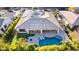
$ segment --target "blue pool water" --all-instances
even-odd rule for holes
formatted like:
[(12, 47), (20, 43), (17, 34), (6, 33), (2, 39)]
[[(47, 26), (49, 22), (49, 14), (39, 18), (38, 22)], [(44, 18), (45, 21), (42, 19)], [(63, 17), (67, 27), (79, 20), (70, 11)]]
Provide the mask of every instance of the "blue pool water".
[(42, 36), (38, 39), (40, 39), (39, 44), (39, 46), (43, 46), (52, 45), (59, 45), (63, 43), (61, 42), (63, 39), (61, 36), (57, 35), (53, 37), (46, 37)]

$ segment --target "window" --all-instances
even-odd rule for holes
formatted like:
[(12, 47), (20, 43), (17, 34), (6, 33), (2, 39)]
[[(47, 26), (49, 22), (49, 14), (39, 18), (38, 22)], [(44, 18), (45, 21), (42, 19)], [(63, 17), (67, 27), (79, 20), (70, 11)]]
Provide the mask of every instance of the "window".
[(19, 31), (24, 32), (25, 32), (25, 29), (19, 29)]
[(7, 28), (7, 25), (4, 25), (4, 28)]
[(5, 29), (1, 28), (1, 31), (4, 32), (4, 30)]
[(63, 19), (62, 15), (59, 15), (60, 18)]

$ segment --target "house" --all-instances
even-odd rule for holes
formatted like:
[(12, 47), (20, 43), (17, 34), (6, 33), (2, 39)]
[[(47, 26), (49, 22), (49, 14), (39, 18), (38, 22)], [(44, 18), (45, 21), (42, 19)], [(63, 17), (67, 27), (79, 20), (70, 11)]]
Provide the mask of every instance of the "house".
[(76, 12), (68, 11), (60, 11), (60, 12), (63, 17), (64, 22), (67, 27), (67, 25), (71, 28), (75, 28), (73, 29), (78, 28), (79, 28), (79, 14), (74, 13)]
[(5, 10), (0, 10), (1, 14), (2, 13), (0, 17), (0, 36), (4, 33), (11, 23), (16, 17), (15, 15), (16, 13), (9, 12)]
[(29, 10), (25, 10), (24, 14), (23, 15), (16, 26), (15, 29), (18, 33), (25, 34), (23, 33), (30, 34), (34, 34), (36, 35), (31, 38), (35, 40), (31, 43), (38, 43), (38, 40), (37, 39), (42, 35), (44, 35), (48, 37), (51, 37), (58, 34), (58, 35), (62, 34), (61, 35), (65, 40), (67, 38), (65, 33), (61, 27), (52, 13), (53, 12), (49, 12), (42, 10), (34, 10), (36, 11)]
[(0, 25), (0, 35), (2, 35), (6, 30), (12, 21), (10, 18), (0, 18), (0, 21), (3, 23), (0, 23), (1, 27)]
[(9, 11), (5, 10), (0, 10), (0, 17), (7, 13)]
[[(62, 29), (58, 23), (55, 18), (51, 13), (49, 17), (49, 13), (47, 12), (37, 11), (33, 12), (35, 11), (29, 11), (28, 13), (27, 9), (18, 23), (15, 28), (19, 31), (22, 32), (19, 30), (23, 30), (24, 28), (25, 31), (30, 33), (31, 30), (39, 30), (40, 32), (40, 33), (44, 30), (52, 30), (56, 32), (60, 31), (58, 30), (62, 30)], [(53, 20), (52, 21), (52, 19), (53, 19)]]

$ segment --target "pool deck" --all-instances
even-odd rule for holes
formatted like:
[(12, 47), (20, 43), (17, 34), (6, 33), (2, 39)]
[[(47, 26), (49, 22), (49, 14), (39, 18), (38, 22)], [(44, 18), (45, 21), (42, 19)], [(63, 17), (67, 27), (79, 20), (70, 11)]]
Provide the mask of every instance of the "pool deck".
[[(31, 37), (30, 36), (28, 40), (28, 43), (38, 44), (39, 46), (39, 37), (43, 35), (47, 37), (52, 37), (56, 35), (60, 35), (63, 39), (64, 40), (68, 39), (68, 37), (65, 32), (59, 32), (59, 34), (53, 33), (49, 32), (51, 33), (45, 33), (39, 34), (41, 33), (36, 33), (35, 36)], [(29, 40), (30, 39), (32, 39), (32, 41)]]

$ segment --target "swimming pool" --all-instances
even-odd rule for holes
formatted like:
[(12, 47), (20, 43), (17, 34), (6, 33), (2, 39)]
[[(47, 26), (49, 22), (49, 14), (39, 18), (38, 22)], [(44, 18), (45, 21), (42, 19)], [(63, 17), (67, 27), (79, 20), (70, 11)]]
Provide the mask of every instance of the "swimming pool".
[(40, 39), (39, 42), (39, 46), (43, 46), (52, 45), (59, 45), (63, 43), (61, 42), (63, 39), (61, 36), (57, 35), (53, 37), (46, 37), (42, 36), (38, 39)]

